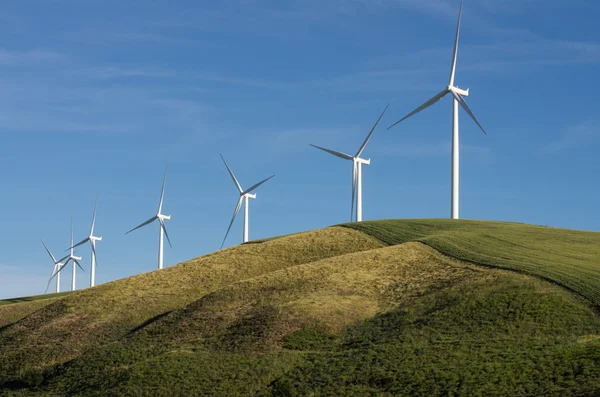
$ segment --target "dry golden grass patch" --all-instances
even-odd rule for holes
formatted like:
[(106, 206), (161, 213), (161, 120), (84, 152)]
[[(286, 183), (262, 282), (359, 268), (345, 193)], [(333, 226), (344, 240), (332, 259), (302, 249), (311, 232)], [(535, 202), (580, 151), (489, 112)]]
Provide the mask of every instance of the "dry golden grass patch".
[(383, 243), (374, 238), (360, 232), (340, 227), (333, 227), (267, 241), (259, 244), (240, 245), (201, 257), (161, 270), (138, 275), (77, 292), (47, 306), (0, 332), (0, 356), (19, 354), (21, 358), (17, 360), (24, 367), (52, 362), (68, 361), (88, 349), (118, 339), (151, 318), (179, 308), (223, 286), (284, 268), (339, 255), (382, 247)]
[[(419, 242), (400, 245), (338, 256), (283, 269), (226, 286), (146, 327), (145, 331), (158, 337), (162, 341), (170, 338), (179, 342), (209, 338), (217, 334), (224, 334), (230, 340), (232, 331), (247, 336), (253, 334), (263, 347), (272, 347), (279, 344), (285, 335), (299, 329), (305, 324), (317, 324), (334, 333), (349, 325), (401, 304), (405, 300), (423, 293), (429, 289), (447, 285), (487, 278), (498, 272), (490, 269), (479, 268), (448, 258)], [(261, 324), (260, 328), (251, 328)]]

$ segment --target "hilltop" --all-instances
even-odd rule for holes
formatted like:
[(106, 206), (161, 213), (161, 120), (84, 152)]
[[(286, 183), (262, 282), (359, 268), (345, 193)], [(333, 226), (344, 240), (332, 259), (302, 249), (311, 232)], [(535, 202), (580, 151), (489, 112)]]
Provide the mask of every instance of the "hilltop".
[(65, 295), (0, 305), (0, 394), (21, 395), (274, 395), (293, 396), (316, 395), (592, 395), (600, 393), (600, 234), (501, 222), (433, 220), (387, 220), (340, 225), (315, 231), (252, 242), (206, 255), (163, 270), (143, 274)]

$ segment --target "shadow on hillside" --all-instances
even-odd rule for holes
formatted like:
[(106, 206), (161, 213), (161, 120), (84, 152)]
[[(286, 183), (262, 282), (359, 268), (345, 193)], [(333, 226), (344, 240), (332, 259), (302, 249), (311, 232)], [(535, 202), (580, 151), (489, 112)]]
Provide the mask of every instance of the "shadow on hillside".
[(147, 320), (130, 331), (129, 331), (127, 335), (131, 335), (139, 331), (149, 325), (159, 320), (173, 312), (173, 310), (172, 310), (160, 314), (151, 318)]

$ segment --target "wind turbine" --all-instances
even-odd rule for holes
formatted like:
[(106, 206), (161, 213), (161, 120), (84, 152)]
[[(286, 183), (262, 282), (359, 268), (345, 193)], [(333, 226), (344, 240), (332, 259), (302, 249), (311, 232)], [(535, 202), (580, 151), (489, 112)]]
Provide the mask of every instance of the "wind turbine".
[(367, 137), (357, 152), (355, 156), (353, 156), (340, 152), (335, 151), (311, 144), (309, 145), (311, 146), (324, 151), (345, 160), (350, 160), (353, 162), (352, 181), (352, 192), (351, 215), (351, 222), (354, 211), (354, 204), (356, 200), (356, 211), (355, 218), (358, 223), (362, 221), (362, 164), (369, 165), (371, 159), (365, 160), (360, 157), (365, 148), (384, 114), (389, 106), (388, 104), (372, 128)]
[(157, 214), (145, 222), (125, 233), (128, 234), (135, 230), (152, 223), (156, 220), (159, 220), (160, 225), (159, 232), (159, 241), (158, 264), (158, 269), (163, 269), (163, 254), (164, 236), (166, 235), (168, 241), (170, 246), (172, 247), (166, 228), (164, 221), (172, 218), (169, 216), (161, 214), (162, 209), (165, 187), (167, 173), (167, 169), (165, 169), (160, 200), (158, 208)]
[(95, 202), (92, 223), (90, 232), (89, 236), (72, 247), (73, 248), (80, 246), (90, 241), (91, 249), (91, 266), (90, 283), (90, 287), (94, 287), (95, 283), (96, 254), (96, 241), (101, 241), (103, 237), (98, 237), (94, 236), (94, 230), (96, 214), (98, 195)]
[(236, 186), (239, 191), (239, 197), (233, 216), (231, 220), (222, 244), (220, 249), (222, 249), (233, 223), (239, 211), (243, 201), (245, 202), (244, 215), (243, 238), (244, 243), (248, 241), (248, 222), (249, 214), (248, 199), (256, 199), (256, 195), (250, 193), (261, 185), (276, 175), (273, 175), (266, 179), (254, 185), (247, 190), (243, 190), (237, 179), (225, 160), (221, 154), (221, 157), (232, 179)]
[(455, 76), (458, 50), (459, 36), (462, 12), (463, 4), (462, 0), (459, 13), (450, 76), (448, 85), (444, 90), (404, 117), (389, 127), (388, 130), (404, 120), (435, 104), (449, 93), (453, 98), (453, 112), (452, 135), (452, 168), (451, 177), (452, 181), (451, 200), (451, 215), (452, 219), (459, 219), (459, 135), (458, 108), (459, 104), (473, 120), (482, 131), (486, 134), (486, 132), (476, 118), (467, 104), (465, 99), (469, 94), (469, 89), (465, 90), (458, 88), (455, 84)]
[(71, 242), (69, 250), (70, 252), (68, 256), (62, 259), (67, 258), (66, 263), (58, 269), (50, 279), (49, 282), (55, 277), (59, 277), (62, 270), (67, 267), (68, 263), (71, 262), (73, 263), (72, 278), (71, 290), (74, 291), (76, 284), (76, 265), (83, 271), (84, 271), (79, 262), (82, 258), (74, 255), (73, 239), (73, 235), (72, 220), (71, 223)]
[(49, 287), (52, 279), (55, 275), (57, 277), (56, 284), (56, 293), (60, 293), (60, 274), (58, 274), (61, 268), (65, 266), (62, 262), (70, 256), (68, 255), (61, 259), (57, 260), (42, 240), (40, 240), (48, 254), (52, 260), (54, 265), (50, 279), (49, 279), (45, 293), (47, 293)]

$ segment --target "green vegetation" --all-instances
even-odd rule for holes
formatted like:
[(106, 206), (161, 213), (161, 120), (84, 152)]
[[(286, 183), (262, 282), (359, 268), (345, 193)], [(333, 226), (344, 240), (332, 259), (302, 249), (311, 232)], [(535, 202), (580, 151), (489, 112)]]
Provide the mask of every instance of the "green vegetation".
[(0, 329), (18, 321), (41, 308), (54, 302), (72, 293), (71, 291), (66, 292), (42, 295), (28, 297), (0, 300)]
[(54, 293), (25, 297), (17, 298), (13, 298), (0, 300), (0, 306), (9, 305), (26, 302), (30, 302), (49, 299), (61, 297), (68, 295), (72, 293), (72, 291), (65, 291), (67, 292)]
[(385, 246), (376, 239), (354, 230), (334, 227), (295, 235), (258, 244), (243, 245), (223, 250), (159, 271), (155, 271), (101, 285), (66, 296), (30, 314), (13, 326), (8, 326), (0, 332), (0, 388), (3, 382), (10, 382), (31, 371), (43, 372), (50, 368), (73, 359), (91, 349), (95, 349), (124, 337), (134, 330), (169, 312), (182, 307), (218, 289), (235, 282), (270, 273), (280, 269), (321, 259)]
[[(551, 277), (537, 274), (546, 254), (553, 275), (565, 256), (574, 279), (584, 270), (597, 271), (595, 265), (597, 234), (490, 222), (459, 222), (445, 227), (444, 221), (386, 221), (336, 227), (238, 246), (196, 259), (177, 266), (90, 289), (57, 300), (0, 331), (0, 394), (23, 396), (91, 395), (186, 396), (190, 395), (321, 396), (329, 395), (370, 396), (414, 395), (421, 396), (539, 396), (591, 396), (600, 394), (600, 322), (596, 300), (542, 279)], [(584, 291), (597, 291), (600, 279), (588, 280)], [(436, 249), (431, 241), (443, 241), (455, 251)], [(514, 272), (502, 269), (511, 261), (523, 267)], [(499, 264), (473, 260), (498, 257)], [(551, 252), (552, 237), (563, 245)], [(527, 254), (537, 261), (527, 268)], [(544, 252), (533, 256), (531, 245)], [(524, 249), (515, 249), (515, 238)], [(471, 251), (471, 259), (459, 256)], [(539, 240), (530, 233), (541, 233)]]
[(577, 231), (513, 223), (438, 219), (436, 220), (392, 220), (355, 223), (342, 225), (350, 228), (364, 232), (390, 245), (414, 241), (421, 242), (451, 257), (479, 264), (517, 271), (543, 278), (567, 288), (588, 299), (600, 308), (600, 233)]
[[(598, 318), (561, 292), (551, 291), (541, 283), (511, 275), (504, 275), (474, 284), (461, 284), (406, 301), (400, 307), (348, 328), (334, 341), (307, 356), (305, 360), (271, 385), (264, 394), (293, 396), (324, 395), (364, 396), (370, 395), (429, 396), (512, 396), (519, 395), (542, 396), (593, 395), (600, 393), (600, 342)], [(314, 346), (314, 335), (307, 332), (308, 345)]]

